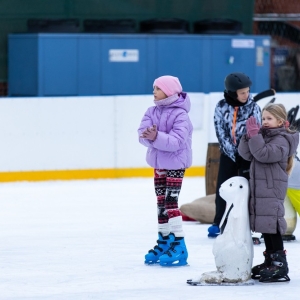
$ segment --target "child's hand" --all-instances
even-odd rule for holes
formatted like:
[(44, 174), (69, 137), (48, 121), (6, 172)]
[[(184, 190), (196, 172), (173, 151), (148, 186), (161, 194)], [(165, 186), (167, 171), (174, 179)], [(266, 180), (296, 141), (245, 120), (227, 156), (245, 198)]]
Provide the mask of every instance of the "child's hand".
[(246, 122), (246, 127), (248, 138), (250, 138), (258, 134), (259, 129), (260, 131), (260, 126), (257, 122), (255, 117), (251, 116)]
[(154, 125), (153, 126), (148, 128), (142, 133), (141, 137), (144, 138), (154, 141), (156, 139), (157, 133), (157, 127), (158, 126)]

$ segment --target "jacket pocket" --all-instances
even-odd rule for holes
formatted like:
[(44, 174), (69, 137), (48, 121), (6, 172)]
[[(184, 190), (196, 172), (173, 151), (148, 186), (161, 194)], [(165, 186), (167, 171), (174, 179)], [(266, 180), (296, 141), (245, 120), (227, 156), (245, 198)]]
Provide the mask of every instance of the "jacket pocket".
[(265, 167), (264, 170), (265, 170), (265, 174), (267, 183), (267, 188), (271, 188), (269, 189), (273, 188), (274, 185), (272, 184), (274, 183), (273, 178), (272, 172), (270, 168), (271, 167)]

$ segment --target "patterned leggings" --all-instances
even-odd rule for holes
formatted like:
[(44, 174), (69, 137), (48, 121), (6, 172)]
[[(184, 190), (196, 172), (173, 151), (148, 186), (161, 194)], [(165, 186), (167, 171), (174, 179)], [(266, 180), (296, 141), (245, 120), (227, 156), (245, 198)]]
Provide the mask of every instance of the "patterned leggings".
[(169, 218), (173, 218), (181, 215), (178, 206), (178, 200), (183, 178), (185, 173), (185, 169), (174, 170), (154, 169), (154, 184), (157, 201), (158, 223), (161, 224), (168, 223)]

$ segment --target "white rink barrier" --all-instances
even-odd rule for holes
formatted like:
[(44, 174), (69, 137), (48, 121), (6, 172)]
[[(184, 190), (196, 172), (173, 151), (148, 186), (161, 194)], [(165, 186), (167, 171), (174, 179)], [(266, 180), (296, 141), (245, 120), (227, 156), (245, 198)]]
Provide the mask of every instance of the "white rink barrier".
[[(104, 96), (82, 97), (4, 98), (0, 99), (0, 181), (27, 180), (62, 179), (137, 176), (150, 176), (150, 169), (145, 160), (146, 148), (138, 143), (137, 129), (144, 113), (149, 106), (153, 105), (153, 95), (135, 95), (133, 96)], [(223, 97), (223, 93), (189, 93), (192, 104), (190, 115), (194, 127), (193, 140), (193, 167), (196, 172), (190, 172), (190, 175), (204, 175), (206, 160), (207, 144), (211, 142), (217, 142), (214, 129), (213, 118), (214, 109), (217, 102)], [(284, 104), (289, 109), (300, 104), (300, 93), (277, 93), (275, 102)], [(257, 102), (262, 107), (273, 97), (269, 97)], [(76, 177), (75, 172), (81, 172), (81, 175)], [(54, 176), (58, 171), (62, 176)], [(52, 176), (46, 176), (47, 171)]]

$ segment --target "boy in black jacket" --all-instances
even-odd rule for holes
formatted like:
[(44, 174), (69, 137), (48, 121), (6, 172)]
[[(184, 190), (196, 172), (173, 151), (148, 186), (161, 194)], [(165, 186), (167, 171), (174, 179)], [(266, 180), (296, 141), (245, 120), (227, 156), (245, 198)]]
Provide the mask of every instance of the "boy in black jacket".
[(254, 101), (252, 96), (250, 93), (250, 87), (252, 83), (249, 77), (243, 73), (232, 73), (225, 77), (225, 86), (224, 97), (216, 106), (214, 116), (215, 131), (219, 142), (221, 155), (220, 160), (216, 191), (216, 212), (213, 223), (208, 229), (208, 237), (214, 238), (217, 237), (220, 232), (219, 226), (225, 210), (226, 202), (219, 196), (219, 189), (222, 183), (234, 176), (242, 176), (249, 180), (249, 172), (250, 162), (245, 160), (238, 155), (238, 146), (241, 138), (246, 132), (246, 121), (250, 116), (254, 116), (260, 125), (261, 123), (261, 111), (259, 106)]

